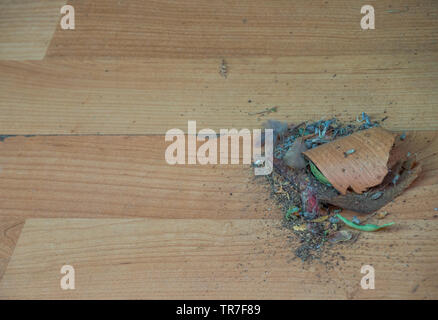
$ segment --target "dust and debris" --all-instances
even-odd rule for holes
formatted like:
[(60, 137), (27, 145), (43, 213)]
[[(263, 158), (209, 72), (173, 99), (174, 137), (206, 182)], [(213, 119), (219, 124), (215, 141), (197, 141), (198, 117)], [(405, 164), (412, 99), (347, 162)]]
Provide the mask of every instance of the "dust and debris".
[(333, 233), (337, 232), (340, 226), (339, 220), (329, 221), (328, 218), (319, 220), (317, 219), (310, 219), (302, 210), (302, 199), (300, 190), (292, 182), (288, 180), (281, 174), (275, 171), (272, 174), (266, 177), (271, 187), (271, 195), (280, 207), (284, 215), (282, 226), (291, 231), (291, 238), (296, 243), (298, 243), (298, 247), (294, 249), (294, 255), (304, 261), (309, 260), (320, 259), (324, 246)]
[(0, 142), (2, 142), (7, 139), (11, 137), (13, 137), (16, 135), (0, 135)]
[(380, 191), (373, 193), (370, 197), (370, 199), (375, 200), (379, 199), (383, 194), (383, 192), (381, 191)]
[(220, 75), (224, 78), (227, 78), (228, 74), (228, 66), (226, 61), (224, 60), (226, 59), (222, 59), (221, 64), (219, 70)]
[(18, 135), (13, 134), (9, 135), (0, 135), (0, 142), (6, 141), (5, 140), (13, 137), (17, 137), (21, 136), (27, 138), (33, 137), (36, 136), (31, 134), (25, 135)]
[[(356, 242), (359, 237), (360, 233), (347, 230), (342, 221), (338, 218), (342, 207), (323, 202), (321, 198), (338, 197), (339, 193), (330, 185), (321, 182), (310, 168), (310, 164), (304, 168), (300, 166), (292, 169), (285, 163), (284, 158), (292, 146), (296, 145), (298, 139), (307, 149), (311, 149), (334, 140), (336, 138), (350, 135), (355, 132), (372, 128), (380, 125), (379, 121), (372, 121), (364, 111), (356, 120), (350, 123), (340, 123), (337, 118), (302, 123), (296, 126), (289, 124), (279, 141), (274, 144), (274, 171), (266, 177), (270, 186), (271, 196), (279, 206), (284, 214), (282, 227), (290, 231), (290, 237), (299, 247), (294, 246), (294, 254), (303, 261), (321, 259), (325, 250), (341, 243), (346, 244)], [(387, 200), (387, 194), (381, 190), (375, 190), (360, 196), (375, 203)], [(353, 222), (358, 226), (368, 219), (359, 220), (356, 216)], [(354, 153), (355, 149), (344, 152), (348, 155)], [(379, 219), (383, 219), (387, 214), (380, 213)]]
[(347, 157), (352, 154), (355, 153), (356, 150), (354, 149), (349, 149), (351, 150), (346, 150), (348, 151), (344, 152), (344, 156)]
[(329, 240), (331, 243), (335, 243), (352, 240), (353, 234), (351, 231), (347, 230), (341, 230), (336, 232), (335, 232), (330, 236)]
[(408, 12), (409, 10), (409, 6), (404, 6), (404, 9), (394, 9), (386, 10), (387, 13), (395, 14)]
[(277, 112), (278, 108), (276, 107), (270, 107), (272, 108), (267, 108), (264, 110), (257, 112), (251, 112), (247, 114), (249, 115), (266, 115), (272, 113)]
[(381, 211), (383, 212), (379, 212), (376, 214), (376, 218), (379, 219), (384, 219), (388, 214), (388, 212), (386, 211)]

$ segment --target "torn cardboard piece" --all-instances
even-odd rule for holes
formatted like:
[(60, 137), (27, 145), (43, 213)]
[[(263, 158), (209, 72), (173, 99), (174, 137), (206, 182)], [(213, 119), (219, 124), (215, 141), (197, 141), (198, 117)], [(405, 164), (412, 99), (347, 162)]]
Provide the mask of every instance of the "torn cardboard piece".
[(339, 138), (335, 140), (304, 152), (302, 153), (312, 161), (332, 185), (337, 190), (343, 195), (347, 195), (347, 190), (351, 187), (353, 191), (359, 194), (370, 188), (380, 184), (388, 172), (388, 163), (390, 152), (393, 146), (396, 135), (379, 127), (376, 127), (356, 132), (348, 136)]

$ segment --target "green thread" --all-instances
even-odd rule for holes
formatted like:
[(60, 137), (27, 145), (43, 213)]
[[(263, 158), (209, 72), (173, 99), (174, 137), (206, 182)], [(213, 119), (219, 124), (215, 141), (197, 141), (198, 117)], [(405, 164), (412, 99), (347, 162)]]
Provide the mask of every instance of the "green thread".
[(312, 173), (318, 181), (325, 184), (329, 186), (332, 186), (329, 181), (319, 170), (313, 163), (314, 162), (309, 162), (311, 171)]
[(362, 231), (376, 231), (383, 228), (394, 225), (394, 222), (388, 223), (380, 226), (372, 224), (360, 225), (356, 224), (345, 218), (339, 214), (334, 215), (337, 217), (341, 220), (348, 226), (355, 229)]

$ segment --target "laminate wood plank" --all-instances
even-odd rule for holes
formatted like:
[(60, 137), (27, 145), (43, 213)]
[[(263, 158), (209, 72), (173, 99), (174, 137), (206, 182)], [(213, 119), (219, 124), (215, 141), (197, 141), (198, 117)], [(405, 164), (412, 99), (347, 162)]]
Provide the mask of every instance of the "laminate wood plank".
[[(436, 299), (438, 295), (438, 262), (437, 258), (438, 224), (436, 219), (424, 221), (398, 221), (396, 217), (397, 226), (378, 232), (362, 234), (356, 243), (333, 247), (322, 260), (304, 263), (294, 258), (293, 251), (297, 243), (289, 239), (290, 231), (282, 229), (278, 220), (146, 219), (124, 220), (112, 219), (28, 219), (5, 274), (0, 283), (0, 299), (119, 299), (123, 298), (178, 299)], [(68, 264), (75, 268), (75, 289), (65, 291), (60, 289), (61, 267)], [(375, 290), (363, 290), (359, 284), (363, 275), (360, 271), (364, 264), (372, 265), (375, 269)]]
[(9, 138), (0, 143), (1, 190), (0, 215), (5, 216), (30, 217), (125, 217), (207, 218), (217, 219), (232, 218), (260, 218), (270, 214), (269, 209), (273, 212), (276, 206), (269, 200), (269, 190), (264, 177), (254, 177), (254, 170), (247, 165), (168, 165), (165, 159), (165, 151), (170, 142), (165, 142), (164, 136), (38, 136)]
[[(227, 79), (219, 74), (221, 59), (192, 60), (188, 59), (109, 60), (88, 60), (63, 58), (29, 62), (0, 62), (0, 134), (163, 134), (171, 128), (179, 128), (186, 131), (188, 120), (196, 120), (198, 128), (226, 129), (237, 128), (260, 128), (264, 120), (271, 118), (297, 122), (337, 116), (341, 120), (350, 121), (365, 110), (374, 120), (388, 117), (385, 122), (386, 128), (404, 130), (438, 130), (438, 52), (428, 54), (274, 58), (239, 58), (226, 60), (229, 66)], [(277, 106), (277, 112), (265, 115), (259, 112)]]
[[(90, 57), (146, 57), (201, 58), (210, 57), (221, 58), (265, 56), (277, 56), (366, 55), (374, 53), (398, 54), (419, 51), (436, 51), (438, 36), (438, 3), (433, 0), (414, 1), (371, 0), (367, 2), (356, 0), (309, 1), (305, 0), (292, 1), (284, 0), (219, 0), (214, 2), (206, 0), (167, 1), (119, 0), (108, 0), (82, 1), (69, 1), (76, 9), (76, 31), (68, 32), (58, 27), (48, 51), (47, 57), (85, 56)], [(362, 18), (361, 9), (364, 4), (374, 5), (376, 20), (374, 30), (362, 30), (360, 24)]]

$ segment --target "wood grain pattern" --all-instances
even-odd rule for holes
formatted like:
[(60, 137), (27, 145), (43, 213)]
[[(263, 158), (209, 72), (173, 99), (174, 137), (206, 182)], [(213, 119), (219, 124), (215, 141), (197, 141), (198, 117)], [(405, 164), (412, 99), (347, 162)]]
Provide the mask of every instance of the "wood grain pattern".
[(61, 15), (60, 12), (61, 7), (66, 4), (66, 0), (45, 0), (41, 1), (29, 0), (0, 1), (0, 60), (43, 60)]
[(168, 145), (163, 136), (41, 136), (9, 138), (0, 143), (0, 215), (26, 217), (148, 217), (175, 218), (260, 218), (269, 214), (269, 207), (274, 211), (275, 206), (269, 199), (269, 192), (264, 177), (254, 177), (254, 170), (247, 165), (169, 165), (165, 160), (165, 151)]
[[(154, 299), (300, 299), (345, 299), (376, 299), (387, 298), (436, 299), (438, 295), (438, 262), (437, 258), (438, 225), (437, 220), (417, 221), (397, 221), (397, 227), (380, 232), (362, 234), (359, 240), (354, 244), (338, 246), (329, 251), (324, 263), (316, 261), (309, 265), (293, 259), (294, 243), (287, 238), (290, 233), (281, 228), (278, 221), (261, 220), (161, 219), (112, 220), (100, 219), (28, 219), (8, 268), (0, 285), (0, 298), (65, 299), (145, 298)], [(68, 263), (75, 268), (75, 290), (64, 291), (60, 289), (60, 268)], [(363, 264), (374, 265), (376, 279), (376, 290), (363, 290), (360, 286), (361, 275), (360, 270)]]
[(216, 0), (154, 1), (132, 0), (128, 1), (112, 0), (78, 1), (69, 2), (75, 6), (77, 25), (75, 32), (65, 32), (58, 27), (48, 51), (48, 57), (56, 56), (121, 57), (155, 57), (200, 58), (211, 57), (220, 58), (260, 56), (276, 56), (367, 55), (373, 52), (392, 54), (419, 51), (437, 51), (438, 5), (434, 0), (414, 1), (369, 0), (366, 4), (375, 6), (376, 26), (375, 30), (363, 31), (360, 26), (362, 15), (360, 11), (365, 2), (358, 0), (309, 1), (305, 0), (292, 1), (284, 0)]
[(14, 250), (17, 241), (21, 232), (21, 230), (24, 224), (24, 220), (19, 218), (9, 217), (0, 217), (0, 281), (6, 269), (11, 256)]
[[(438, 115), (436, 108), (438, 101), (438, 53), (431, 54), (316, 57), (228, 59), (229, 73), (225, 80), (219, 73), (220, 59), (191, 60), (183, 59), (115, 60), (50, 59), (45, 61), (27, 62), (0, 62), (0, 125), (2, 134), (163, 134), (172, 127), (187, 130), (187, 120), (196, 120), (199, 128), (258, 128), (267, 117), (297, 122), (338, 116), (342, 120), (351, 120), (365, 110), (374, 119), (388, 118), (385, 123), (387, 128), (405, 130), (438, 130)], [(265, 116), (253, 114), (277, 106), (279, 112)]]
[[(254, 171), (247, 165), (168, 165), (164, 158), (165, 150), (170, 143), (166, 143), (163, 136), (40, 136), (36, 137), (11, 137), (0, 143), (0, 216), (81, 218), (113, 217), (208, 218), (212, 219), (281, 217), (275, 205), (269, 200), (269, 190), (264, 177), (254, 177)], [(411, 132), (406, 136), (407, 150), (417, 156), (423, 167), (423, 174), (403, 196), (421, 212), (430, 210), (437, 198), (438, 186), (438, 132)], [(409, 212), (402, 209), (404, 205), (397, 205), (392, 212), (400, 210), (409, 216)], [(424, 187), (430, 199), (426, 201)]]
[[(68, 1), (76, 8), (76, 30), (62, 31), (59, 26), (60, 10), (67, 0), (12, 0), (0, 1), (0, 299), (134, 298), (281, 299), (391, 298), (438, 299), (438, 201), (438, 2), (434, 0), (369, 0), (376, 10), (376, 30), (360, 30), (362, 0), (305, 1), (273, 0), (190, 0), (182, 1), (124, 0)], [(422, 176), (404, 193), (382, 209), (396, 225), (382, 232), (362, 234), (356, 243), (332, 247), (321, 260), (303, 264), (295, 259), (293, 251), (299, 243), (288, 238), (291, 233), (281, 227), (281, 213), (271, 199), (263, 177), (255, 179), (249, 166), (168, 166), (164, 159), (166, 144), (162, 135), (170, 128), (187, 129), (187, 120), (196, 120), (199, 128), (258, 128), (269, 117), (294, 122), (334, 117), (349, 121), (365, 110), (374, 119), (388, 118), (383, 124), (387, 129), (408, 131), (406, 151), (414, 153), (423, 166)], [(366, 263), (376, 267), (376, 291), (360, 289), (360, 267)], [(61, 266), (70, 263), (76, 268), (76, 291), (60, 290)], [(259, 112), (277, 106), (278, 112), (266, 116)], [(227, 66), (226, 78), (219, 73), (223, 58)], [(4, 137), (11, 134), (36, 136)], [(350, 219), (355, 213), (343, 212)]]

